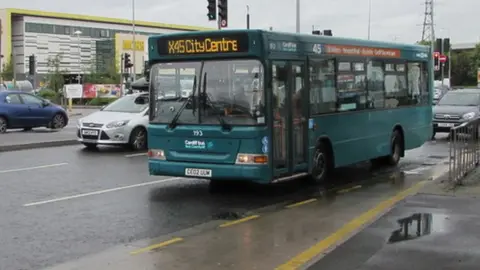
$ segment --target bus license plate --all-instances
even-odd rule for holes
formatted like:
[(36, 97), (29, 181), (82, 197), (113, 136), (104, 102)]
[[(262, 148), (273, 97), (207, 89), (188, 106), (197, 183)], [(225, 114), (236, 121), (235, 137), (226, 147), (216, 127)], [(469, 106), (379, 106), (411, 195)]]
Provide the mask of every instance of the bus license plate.
[(212, 175), (212, 170), (206, 169), (187, 168), (186, 168), (185, 171), (185, 175), (188, 176), (208, 177), (211, 177)]
[(454, 127), (454, 123), (438, 123), (438, 126), (441, 127)]
[(94, 136), (98, 136), (99, 132), (98, 134), (98, 130), (84, 130), (86, 129), (82, 130), (82, 135)]

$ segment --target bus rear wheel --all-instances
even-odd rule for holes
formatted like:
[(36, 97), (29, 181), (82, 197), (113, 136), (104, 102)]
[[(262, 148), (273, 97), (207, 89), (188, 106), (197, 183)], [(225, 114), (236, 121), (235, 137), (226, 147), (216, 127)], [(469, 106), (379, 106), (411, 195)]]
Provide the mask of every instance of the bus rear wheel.
[(311, 175), (311, 182), (318, 184), (323, 184), (327, 182), (332, 170), (332, 156), (327, 145), (325, 143), (321, 142), (317, 147), (315, 152), (313, 156), (313, 167)]

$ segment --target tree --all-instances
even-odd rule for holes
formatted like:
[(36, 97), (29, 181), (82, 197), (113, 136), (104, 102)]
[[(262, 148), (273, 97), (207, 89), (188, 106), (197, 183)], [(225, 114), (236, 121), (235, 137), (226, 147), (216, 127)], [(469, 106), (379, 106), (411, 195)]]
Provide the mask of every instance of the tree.
[(121, 74), (120, 74), (118, 66), (115, 62), (115, 59), (111, 59), (106, 61), (106, 65), (105, 70), (98, 71), (97, 67), (97, 63), (93, 62), (92, 63), (86, 73), (83, 80), (85, 83), (106, 84), (119, 84)]
[(471, 53), (471, 59), (472, 67), (470, 68), (474, 69), (471, 71), (476, 73), (478, 68), (480, 68), (480, 43), (476, 45), (474, 49)]
[(12, 59), (9, 59), (9, 60), (2, 64), (2, 71), (0, 75), (1, 76), (3, 80), (9, 81), (13, 80), (14, 76), (14, 67)]
[(451, 85), (472, 85), (476, 83), (476, 70), (473, 65), (472, 58), (472, 53), (467, 51), (462, 51), (460, 52), (452, 52), (451, 60), (452, 67), (451, 65), (452, 70), (451, 72), (452, 78)]
[(431, 41), (423, 40), (422, 41), (418, 41), (417, 44), (421, 45), (430, 46), (431, 45)]
[(64, 84), (64, 78), (63, 73), (64, 73), (61, 69), (61, 62), (63, 57), (62, 54), (57, 54), (53, 57), (49, 57), (47, 61), (48, 71), (49, 72), (47, 78), (49, 88), (59, 94), (63, 88)]

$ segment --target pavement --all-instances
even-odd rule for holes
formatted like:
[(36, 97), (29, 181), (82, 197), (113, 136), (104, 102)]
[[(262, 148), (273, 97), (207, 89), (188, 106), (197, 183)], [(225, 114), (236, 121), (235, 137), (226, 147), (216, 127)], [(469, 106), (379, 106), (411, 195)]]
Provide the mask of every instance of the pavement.
[(366, 163), (336, 171), (335, 185), (325, 187), (313, 186), (297, 181), (266, 187), (247, 185), (233, 186), (220, 194), (209, 194), (207, 181), (190, 179), (149, 176), (145, 153), (130, 153), (121, 148), (102, 147), (98, 150), (87, 150), (80, 145), (0, 153), (0, 244), (0, 269), (224, 269), (271, 269), (332, 234), (361, 213), (432, 176), (434, 166), (444, 166), (444, 158), (448, 156), (448, 144), (445, 138), (440, 138), (408, 153), (398, 168), (371, 168)]
[(76, 123), (78, 119), (98, 110), (96, 109), (90, 109), (73, 109), (69, 114), (69, 122), (67, 126), (60, 130), (52, 130), (45, 128), (37, 128), (30, 131), (16, 130), (10, 130), (5, 134), (0, 134), (0, 152), (12, 151), (36, 148), (41, 148), (61, 146), (76, 144), (78, 144), (76, 137)]

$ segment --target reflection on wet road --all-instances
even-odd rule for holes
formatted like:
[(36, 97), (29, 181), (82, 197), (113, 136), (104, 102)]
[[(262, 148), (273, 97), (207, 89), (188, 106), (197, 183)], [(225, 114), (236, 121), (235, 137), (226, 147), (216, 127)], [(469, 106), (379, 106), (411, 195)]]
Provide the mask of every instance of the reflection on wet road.
[(145, 155), (126, 153), (119, 149), (102, 149), (98, 151), (87, 151), (78, 146), (13, 152), (0, 156), (0, 196), (1, 200), (0, 239), (0, 269), (37, 269), (57, 264), (90, 254), (100, 252), (110, 247), (139, 240), (157, 237), (216, 219), (234, 219), (243, 217), (252, 210), (277, 204), (284, 205), (320, 195), (332, 189), (343, 189), (390, 180), (390, 175), (404, 171), (412, 173), (422, 167), (430, 167), (446, 155), (446, 141), (437, 140), (409, 153), (398, 168), (372, 168), (367, 163), (336, 171), (334, 185), (324, 187), (307, 185), (302, 181), (289, 182), (271, 186), (232, 185), (219, 194), (209, 194), (207, 181), (148, 176)]
[(313, 270), (353, 270), (390, 269), (394, 270), (415, 269), (421, 270), (440, 269), (461, 269), (472, 270), (477, 269), (480, 262), (478, 247), (480, 243), (478, 232), (480, 201), (475, 198), (458, 197), (429, 194), (418, 194), (398, 205), (387, 214), (324, 257), (308, 269)]

